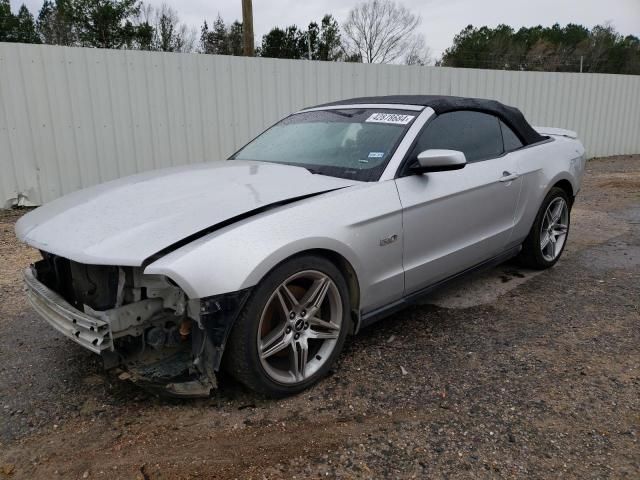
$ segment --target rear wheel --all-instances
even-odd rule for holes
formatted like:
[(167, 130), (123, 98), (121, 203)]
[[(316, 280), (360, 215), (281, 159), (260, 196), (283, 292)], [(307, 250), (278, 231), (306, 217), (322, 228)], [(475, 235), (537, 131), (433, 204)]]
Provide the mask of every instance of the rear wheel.
[(348, 332), (350, 320), (347, 285), (340, 271), (328, 260), (315, 256), (303, 256), (294, 258), (282, 264), (269, 273), (255, 289), (238, 319), (225, 350), (225, 368), (239, 381), (257, 392), (272, 396), (283, 396), (301, 391), (314, 383), (325, 375), (341, 350)]
[(524, 264), (535, 269), (546, 269), (554, 265), (560, 257), (566, 244), (570, 225), (570, 201), (566, 192), (560, 188), (554, 187), (550, 191), (543, 202), (529, 234), (525, 240), (521, 257)]

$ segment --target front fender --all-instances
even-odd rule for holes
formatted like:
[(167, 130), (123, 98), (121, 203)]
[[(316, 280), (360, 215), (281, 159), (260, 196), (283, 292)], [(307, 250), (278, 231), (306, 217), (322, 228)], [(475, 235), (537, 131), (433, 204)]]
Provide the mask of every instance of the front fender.
[[(245, 289), (256, 285), (270, 270), (283, 261), (299, 253), (315, 249), (329, 250), (342, 256), (351, 264), (357, 276), (361, 291), (361, 306), (390, 300), (403, 294), (402, 259), (402, 230), (400, 202), (393, 182), (380, 182), (361, 185), (328, 193), (261, 213), (214, 232), (174, 251), (147, 266), (144, 273), (166, 275), (178, 284), (190, 298), (202, 298)], [(396, 234), (401, 241), (382, 247), (379, 239)]]
[(285, 260), (293, 256), (307, 251), (320, 249), (330, 251), (338, 254), (345, 258), (352, 266), (358, 277), (362, 275), (362, 265), (356, 253), (347, 245), (334, 239), (327, 237), (309, 237), (297, 240), (282, 246), (278, 249), (265, 257), (247, 276), (243, 283), (245, 288), (256, 285), (264, 276), (276, 266)]

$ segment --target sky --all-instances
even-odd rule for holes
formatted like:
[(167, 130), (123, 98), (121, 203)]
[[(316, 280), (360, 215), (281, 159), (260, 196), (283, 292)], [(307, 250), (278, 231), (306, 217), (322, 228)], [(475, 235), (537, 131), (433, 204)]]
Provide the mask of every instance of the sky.
[[(408, 8), (421, 16), (422, 20), (419, 30), (424, 36), (434, 58), (439, 58), (444, 50), (451, 45), (454, 35), (469, 24), (495, 26), (503, 22), (515, 28), (526, 26), (578, 23), (590, 27), (607, 22), (611, 23), (620, 33), (640, 36), (640, 0), (399, 0)], [(283, 27), (293, 24), (303, 27), (312, 21), (319, 21), (325, 13), (330, 13), (340, 22), (344, 21), (349, 10), (362, 0), (253, 0), (254, 30), (258, 45), (262, 36), (275, 26)], [(183, 22), (199, 29), (205, 18), (211, 23), (219, 13), (227, 23), (242, 17), (241, 0), (144, 0), (154, 6), (166, 3), (174, 8)], [(23, 0), (35, 16), (42, 4), (42, 0)], [(11, 0), (12, 6), (16, 10), (20, 0)]]

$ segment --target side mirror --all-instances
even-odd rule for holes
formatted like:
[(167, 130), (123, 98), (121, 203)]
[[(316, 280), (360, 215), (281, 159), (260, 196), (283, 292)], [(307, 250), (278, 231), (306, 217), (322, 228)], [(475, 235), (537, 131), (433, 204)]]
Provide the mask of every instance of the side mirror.
[(464, 153), (460, 151), (439, 149), (426, 150), (418, 154), (416, 162), (410, 166), (411, 173), (420, 174), (430, 172), (448, 171), (462, 169), (466, 164), (466, 159)]

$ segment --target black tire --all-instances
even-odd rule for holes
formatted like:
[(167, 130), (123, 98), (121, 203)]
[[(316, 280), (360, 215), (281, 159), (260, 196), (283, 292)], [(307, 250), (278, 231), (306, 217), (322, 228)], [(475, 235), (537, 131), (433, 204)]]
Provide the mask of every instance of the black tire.
[[(226, 346), (223, 361), (223, 369), (233, 377), (251, 390), (270, 397), (283, 397), (303, 391), (327, 374), (330, 368), (342, 350), (346, 337), (351, 328), (350, 310), (348, 289), (345, 279), (337, 267), (327, 259), (313, 255), (303, 255), (289, 259), (276, 267), (255, 287), (234, 326)], [(314, 270), (322, 273), (330, 278), (337, 288), (342, 306), (342, 323), (334, 349), (320, 369), (308, 378), (294, 385), (280, 383), (272, 379), (266, 372), (261, 363), (257, 346), (260, 318), (264, 308), (276, 289), (291, 276), (308, 270)]]
[[(571, 200), (563, 188), (553, 187), (544, 199), (529, 233), (522, 246), (523, 248), (519, 258), (521, 265), (538, 270), (547, 269), (553, 266), (560, 258), (567, 242), (570, 226), (570, 214)], [(549, 205), (558, 198), (562, 198), (565, 202), (567, 206), (567, 227), (565, 239), (560, 251), (553, 260), (545, 259), (540, 245), (542, 226), (545, 214)]]

